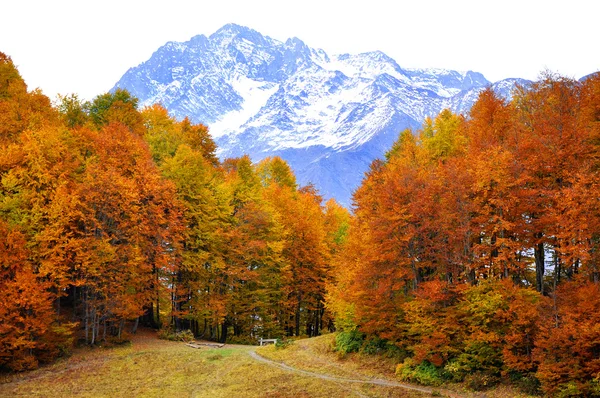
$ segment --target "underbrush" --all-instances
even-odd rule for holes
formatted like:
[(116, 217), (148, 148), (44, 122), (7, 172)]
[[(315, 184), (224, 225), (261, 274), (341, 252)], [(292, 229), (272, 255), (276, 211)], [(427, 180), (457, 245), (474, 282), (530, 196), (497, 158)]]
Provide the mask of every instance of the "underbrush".
[(107, 347), (120, 346), (131, 345), (131, 341), (132, 337), (129, 333), (125, 332), (122, 332), (120, 337), (118, 336), (108, 336), (104, 342), (103, 346)]
[(516, 387), (522, 392), (526, 394), (533, 395), (539, 395), (541, 392), (541, 384), (539, 380), (532, 374), (528, 374), (524, 375), (520, 373), (511, 373), (510, 376), (510, 383)]
[(416, 364), (411, 358), (407, 358), (402, 364), (397, 365), (396, 374), (402, 381), (413, 382), (429, 386), (439, 386), (444, 383), (444, 378), (441, 371), (432, 364), (426, 361)]
[(335, 346), (334, 350), (342, 357), (349, 353), (355, 352), (359, 351), (363, 344), (365, 335), (357, 330), (355, 328), (354, 330), (341, 332), (336, 335), (335, 342)]
[(190, 330), (176, 331), (170, 328), (164, 328), (158, 331), (158, 338), (160, 339), (172, 341), (176, 341), (189, 342), (194, 340), (194, 335)]
[(408, 352), (384, 339), (374, 336), (367, 336), (357, 330), (351, 330), (337, 333), (333, 350), (337, 352), (339, 356), (343, 358), (347, 353), (357, 353), (369, 355), (376, 355), (394, 359), (401, 363), (408, 356)]
[(294, 340), (290, 339), (282, 338), (278, 338), (275, 343), (275, 348), (278, 349), (284, 349), (294, 344)]
[(237, 336), (233, 335), (227, 338), (227, 342), (228, 344), (247, 345), (254, 345), (258, 344), (256, 338), (248, 336)]
[[(376, 366), (380, 372), (388, 373), (381, 367), (374, 365), (375, 362), (392, 364), (394, 370), (388, 376), (397, 378), (402, 381), (435, 387), (446, 385), (454, 385), (472, 391), (485, 391), (493, 389), (502, 384), (502, 389), (506, 389), (516, 395), (520, 393), (530, 396), (540, 395), (540, 383), (535, 376), (528, 374), (512, 374), (504, 380), (500, 377), (500, 368), (494, 368), (495, 371), (487, 371), (482, 367), (477, 367), (473, 361), (467, 361), (462, 357), (457, 358), (439, 367), (428, 361), (416, 361), (408, 350), (376, 336), (368, 336), (357, 330), (338, 332), (330, 349), (337, 354), (338, 359), (362, 364), (361, 367), (366, 368)], [(568, 396), (575, 388), (564, 388), (564, 396)]]

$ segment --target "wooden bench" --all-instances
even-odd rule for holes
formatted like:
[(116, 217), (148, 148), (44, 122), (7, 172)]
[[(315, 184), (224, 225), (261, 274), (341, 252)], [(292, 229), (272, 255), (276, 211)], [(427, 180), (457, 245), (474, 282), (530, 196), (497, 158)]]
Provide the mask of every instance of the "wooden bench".
[(277, 339), (264, 339), (262, 337), (259, 341), (259, 345), (262, 346), (268, 344), (275, 344), (277, 341)]

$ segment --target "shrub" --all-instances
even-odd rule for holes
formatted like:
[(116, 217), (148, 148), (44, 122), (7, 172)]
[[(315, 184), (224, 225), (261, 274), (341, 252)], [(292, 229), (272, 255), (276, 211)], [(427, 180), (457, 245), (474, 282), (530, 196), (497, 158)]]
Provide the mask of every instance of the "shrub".
[(592, 380), (584, 383), (578, 383), (574, 381), (570, 381), (566, 383), (563, 383), (558, 386), (558, 392), (554, 395), (558, 398), (577, 397), (596, 397), (600, 396), (600, 384), (596, 378)]
[(464, 380), (466, 387), (472, 390), (477, 391), (483, 391), (488, 389), (499, 383), (500, 379), (496, 376), (486, 373), (481, 372), (477, 372), (465, 376)]
[(189, 342), (194, 340), (194, 335), (190, 330), (176, 331), (170, 328), (165, 328), (158, 331), (158, 338), (161, 339), (173, 341), (178, 341)]
[(581, 391), (576, 383), (571, 381), (572, 382), (564, 383), (560, 385), (559, 386), (559, 390), (557, 394), (556, 393), (556, 397), (560, 398), (573, 397), (579, 397), (583, 396), (583, 392)]
[(457, 360), (452, 360), (445, 365), (443, 371), (444, 378), (456, 382), (460, 382), (464, 381), (465, 374), (461, 366)]
[(442, 384), (444, 380), (443, 379), (441, 370), (434, 365), (426, 361), (416, 364), (412, 358), (406, 358), (403, 363), (398, 365), (396, 369), (396, 375), (403, 381), (419, 383), (423, 385), (438, 386)]
[(367, 338), (362, 345), (361, 352), (372, 355), (376, 354), (380, 354), (388, 350), (388, 345), (387, 340), (382, 339), (376, 336), (372, 336), (374, 337)]
[(62, 357), (70, 355), (74, 342), (74, 331), (77, 324), (75, 323), (65, 323), (61, 324), (55, 324), (50, 327), (43, 337), (34, 351), (34, 354), (38, 359), (40, 363), (49, 363), (58, 357)]
[(365, 339), (360, 349), (360, 352), (365, 354), (372, 355), (380, 355), (388, 358), (392, 358), (399, 362), (403, 362), (409, 355), (406, 349), (400, 347), (395, 344), (389, 342), (388, 340), (380, 338), (376, 336), (372, 336)]
[(294, 343), (294, 340), (290, 339), (278, 338), (275, 343), (275, 348), (278, 349), (284, 349), (288, 347)]
[(524, 393), (530, 395), (539, 395), (541, 392), (541, 385), (540, 381), (536, 378), (534, 374), (528, 374), (524, 375), (520, 373), (511, 373), (510, 376), (511, 383)]
[(108, 336), (106, 340), (106, 343), (110, 345), (115, 346), (126, 345), (131, 344), (131, 335), (128, 333), (123, 331), (121, 334), (121, 337), (115, 336)]
[(194, 335), (192, 331), (188, 329), (186, 330), (180, 331), (176, 333), (177, 340), (187, 342), (194, 341)]
[(343, 355), (352, 352), (358, 352), (363, 344), (364, 338), (364, 334), (355, 329), (355, 330), (344, 332), (340, 332), (336, 337), (335, 351)]
[(464, 347), (463, 352), (444, 367), (445, 372), (448, 373), (451, 379), (457, 381), (463, 381), (467, 375), (472, 375), (476, 373), (480, 373), (495, 376), (499, 376), (502, 368), (502, 362), (500, 353), (487, 343), (480, 341), (471, 341)]
[(229, 336), (226, 341), (230, 344), (249, 345), (256, 345), (257, 341), (255, 337), (240, 335), (242, 336)]
[(21, 355), (13, 355), (7, 363), (7, 368), (15, 372), (19, 372), (36, 369), (38, 367), (39, 363), (36, 357), (31, 355), (24, 353)]

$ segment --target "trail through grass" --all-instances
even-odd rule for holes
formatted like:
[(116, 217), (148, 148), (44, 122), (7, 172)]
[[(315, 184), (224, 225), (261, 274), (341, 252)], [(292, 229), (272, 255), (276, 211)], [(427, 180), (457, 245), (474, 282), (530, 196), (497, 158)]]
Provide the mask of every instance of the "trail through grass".
[[(131, 345), (112, 348), (78, 349), (73, 356), (38, 370), (21, 374), (0, 376), (0, 397), (225, 397), (317, 397), (331, 398), (354, 397), (391, 397), (410, 398), (430, 396), (475, 397), (484, 395), (465, 391), (454, 385), (454, 391), (443, 388), (431, 388), (400, 383), (394, 376), (395, 361), (380, 356), (352, 355), (342, 358), (332, 351), (333, 335), (298, 341), (284, 349), (277, 349), (273, 346), (259, 347), (228, 345), (222, 348), (204, 347), (198, 349), (190, 348), (183, 343), (159, 340), (153, 331), (142, 330), (134, 339)], [(485, 394), (488, 398), (522, 396), (509, 389), (500, 388)]]
[(525, 398), (530, 396), (521, 393), (509, 386), (501, 385), (483, 393), (467, 391), (463, 385), (457, 384), (433, 388), (403, 383), (395, 377), (396, 360), (379, 355), (357, 354), (349, 354), (342, 357), (332, 350), (335, 340), (335, 334), (330, 334), (315, 338), (299, 340), (283, 349), (278, 349), (273, 346), (262, 347), (255, 349), (259, 355), (273, 361), (289, 371), (299, 371), (303, 374), (314, 377), (326, 376), (331, 380), (337, 380), (346, 384), (359, 383), (370, 383), (388, 386), (391, 396), (409, 396), (407, 391), (416, 391), (425, 396), (466, 397), (511, 398)]
[(283, 363), (273, 361), (261, 356), (254, 351), (249, 351), (250, 356), (258, 361), (260, 361), (281, 369), (307, 376), (324, 380), (335, 381), (342, 383), (352, 383), (376, 385), (390, 387), (400, 387), (407, 390), (423, 392), (424, 393), (431, 394), (435, 391), (429, 388), (414, 386), (393, 381), (378, 379), (366, 379), (362, 378), (358, 379), (354, 378), (344, 378), (305, 370), (292, 367)]
[(395, 387), (360, 385), (332, 380), (325, 380), (278, 368), (252, 358), (248, 353), (256, 347), (226, 345), (222, 348), (191, 348), (182, 343), (159, 340), (147, 331), (143, 336), (137, 336), (129, 347), (82, 349), (69, 358), (38, 370), (3, 378), (0, 388), (0, 396), (35, 397), (191, 397), (358, 397), (420, 397), (424, 394)]

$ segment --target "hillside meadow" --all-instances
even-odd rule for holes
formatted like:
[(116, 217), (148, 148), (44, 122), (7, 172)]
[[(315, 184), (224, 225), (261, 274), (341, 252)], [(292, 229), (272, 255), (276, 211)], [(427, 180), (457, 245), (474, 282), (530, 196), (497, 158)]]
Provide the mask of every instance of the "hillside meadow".
[[(395, 382), (393, 361), (377, 356), (352, 354), (342, 357), (332, 351), (334, 334), (296, 341), (284, 348), (235, 345), (226, 345), (221, 348), (205, 347), (198, 349), (191, 348), (182, 342), (159, 340), (154, 331), (143, 329), (132, 339), (132, 343), (120, 346), (76, 349), (72, 356), (33, 371), (2, 376), (0, 380), (0, 396), (55, 397), (109, 397), (132, 396), (157, 397), (398, 397), (414, 398), (430, 396), (475, 397), (480, 395), (465, 390), (459, 385), (452, 386), (452, 391), (443, 387), (431, 389), (407, 384), (403, 387), (374, 385), (349, 381), (368, 380)], [(486, 397), (526, 397), (502, 386), (486, 393)], [(253, 350), (261, 357), (291, 367), (284, 369), (251, 357)]]

